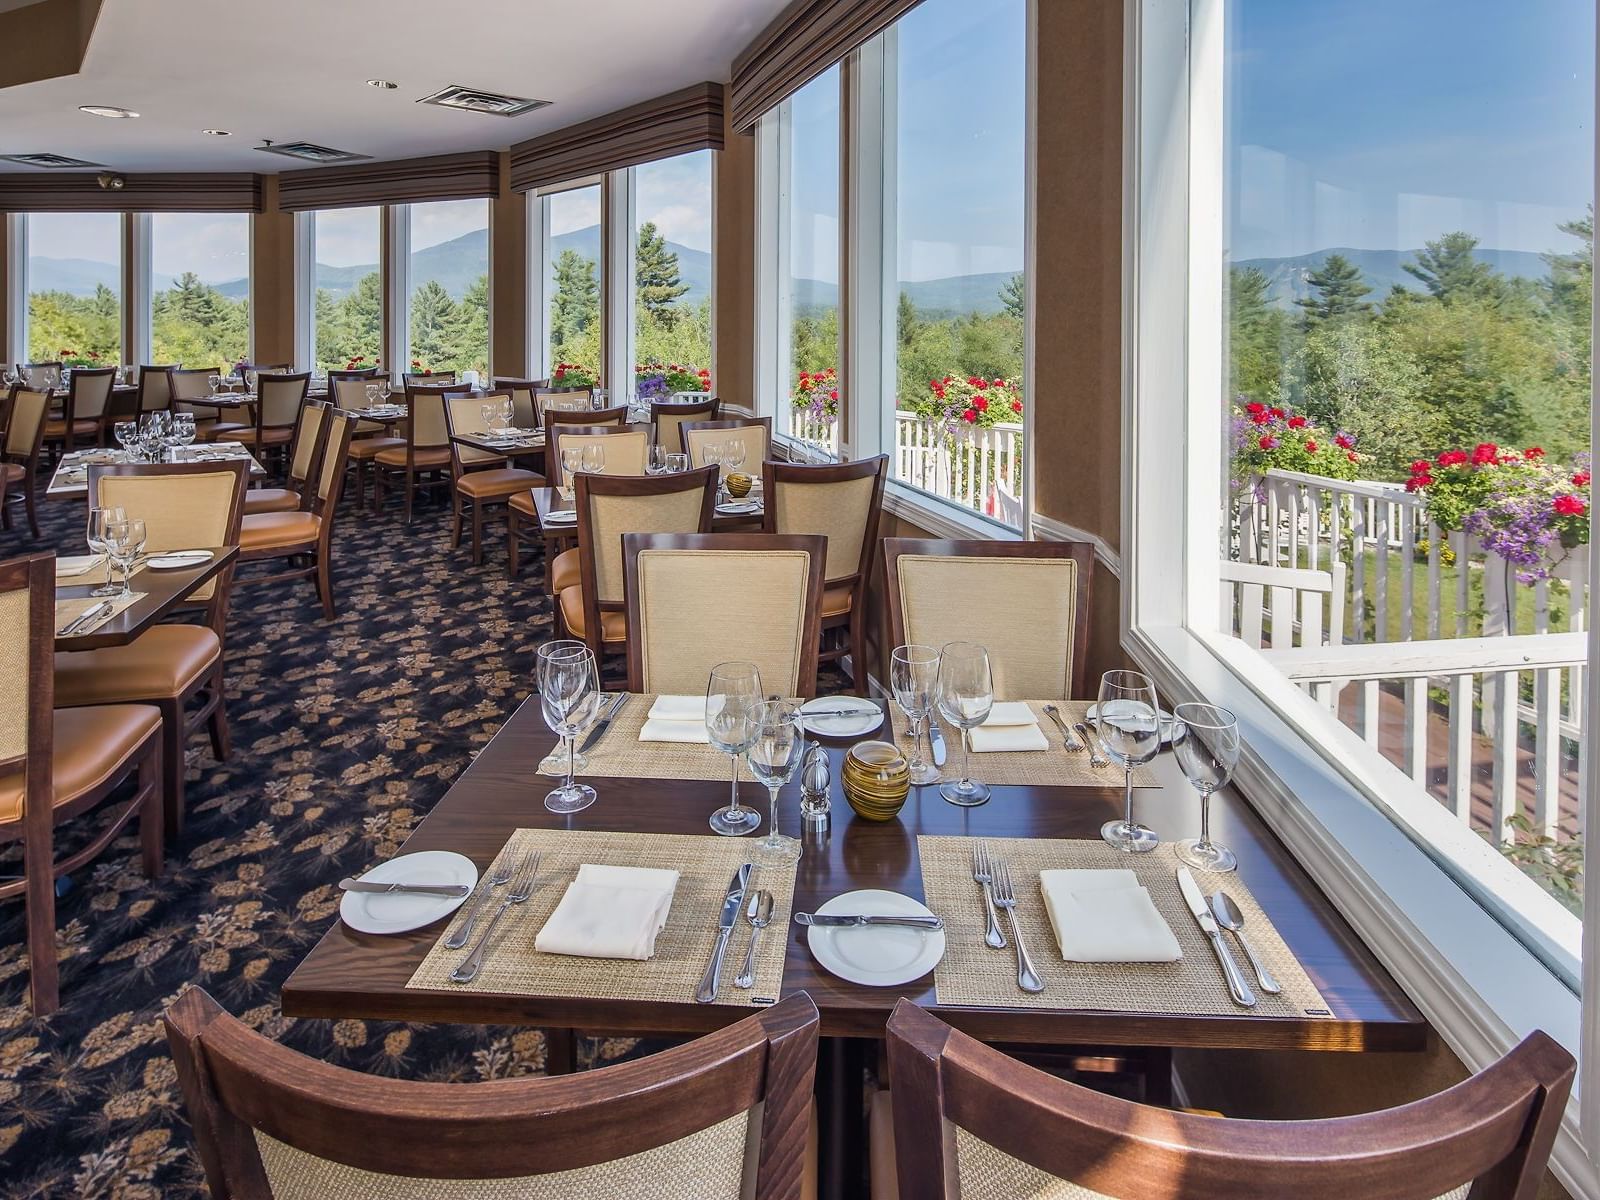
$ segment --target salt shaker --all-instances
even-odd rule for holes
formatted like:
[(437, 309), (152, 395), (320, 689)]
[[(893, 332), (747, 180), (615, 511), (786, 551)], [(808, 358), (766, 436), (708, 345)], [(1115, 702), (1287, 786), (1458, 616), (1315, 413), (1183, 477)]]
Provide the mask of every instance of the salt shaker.
[(801, 771), (801, 812), (803, 828), (809, 831), (819, 831), (827, 828), (831, 806), (829, 795), (831, 787), (831, 769), (827, 753), (820, 745), (814, 743), (804, 756)]

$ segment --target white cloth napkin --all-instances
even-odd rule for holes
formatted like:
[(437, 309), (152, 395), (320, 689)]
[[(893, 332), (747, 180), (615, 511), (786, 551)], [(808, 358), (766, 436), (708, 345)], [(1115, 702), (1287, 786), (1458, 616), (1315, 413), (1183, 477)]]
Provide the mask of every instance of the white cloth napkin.
[(76, 577), (87, 573), (105, 561), (100, 555), (78, 555), (76, 556), (58, 556), (55, 561), (55, 575), (57, 579)]
[(638, 740), (702, 744), (709, 744), (709, 737), (705, 725), (706, 700), (704, 696), (661, 695), (656, 698), (640, 731)]
[(1045, 751), (1049, 748), (1048, 740), (1040, 729), (1030, 706), (1025, 701), (995, 702), (985, 723), (968, 732), (968, 743), (973, 753)]
[(536, 937), (535, 948), (538, 952), (597, 958), (644, 960), (653, 958), (656, 937), (666, 924), (679, 875), (675, 870), (583, 864), (552, 914)]
[(1082, 962), (1173, 962), (1183, 957), (1179, 944), (1134, 872), (1127, 869), (1061, 869), (1040, 871), (1040, 888), (1064, 960)]

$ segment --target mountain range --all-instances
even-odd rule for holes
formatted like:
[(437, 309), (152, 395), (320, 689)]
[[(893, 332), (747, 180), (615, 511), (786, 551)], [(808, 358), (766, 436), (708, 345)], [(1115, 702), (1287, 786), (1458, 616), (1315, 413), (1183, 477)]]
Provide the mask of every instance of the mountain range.
[[(1369, 300), (1379, 302), (1396, 285), (1422, 292), (1423, 284), (1404, 270), (1402, 264), (1416, 260), (1418, 250), (1375, 250), (1333, 247), (1298, 256), (1241, 260), (1231, 265), (1238, 269), (1258, 268), (1269, 278), (1268, 299), (1275, 307), (1293, 309), (1295, 300), (1308, 296), (1312, 290), (1307, 280), (1308, 273), (1319, 268), (1330, 255), (1341, 254), (1359, 269), (1364, 280), (1372, 290)], [(1548, 266), (1539, 253), (1477, 248), (1473, 256), (1509, 278), (1541, 279), (1548, 275)]]

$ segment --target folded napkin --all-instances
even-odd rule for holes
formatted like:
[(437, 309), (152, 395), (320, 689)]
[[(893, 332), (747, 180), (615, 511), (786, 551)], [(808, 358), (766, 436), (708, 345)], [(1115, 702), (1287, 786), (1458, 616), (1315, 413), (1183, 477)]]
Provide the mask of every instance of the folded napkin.
[(1171, 962), (1182, 958), (1181, 947), (1133, 871), (1125, 869), (1061, 869), (1040, 871), (1040, 888), (1064, 960), (1082, 962)]
[(973, 753), (1043, 751), (1049, 748), (1048, 740), (1038, 726), (1037, 719), (1027, 702), (994, 702), (989, 716), (982, 725), (968, 732), (968, 743)]
[(98, 555), (78, 555), (76, 556), (58, 556), (55, 562), (55, 575), (57, 579), (70, 578), (87, 574), (97, 566), (103, 564), (105, 559)]
[(705, 724), (706, 700), (704, 696), (683, 696), (661, 695), (656, 698), (639, 733), (639, 740), (705, 744), (710, 744)]
[(535, 939), (535, 949), (539, 952), (587, 957), (644, 960), (653, 957), (656, 938), (666, 923), (679, 875), (676, 870), (584, 864)]

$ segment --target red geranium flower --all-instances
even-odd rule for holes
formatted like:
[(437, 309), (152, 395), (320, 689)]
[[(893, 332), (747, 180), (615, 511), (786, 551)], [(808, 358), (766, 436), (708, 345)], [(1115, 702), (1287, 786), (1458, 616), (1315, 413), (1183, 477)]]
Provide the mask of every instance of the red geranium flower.
[(1475, 448), (1472, 455), (1472, 461), (1474, 465), (1493, 465), (1497, 463), (1499, 458), (1499, 451), (1496, 443), (1479, 443)]
[(1432, 476), (1425, 472), (1414, 475), (1406, 481), (1405, 487), (1408, 492), (1414, 492), (1434, 483)]
[(1011, 403), (1011, 407), (1014, 413), (1022, 413), (1022, 402), (1013, 400)]
[(1285, 418), (1286, 414), (1285, 410), (1279, 407), (1274, 407), (1269, 410), (1271, 416), (1275, 419), (1281, 420)]
[(1355, 463), (1359, 461), (1359, 456), (1353, 451), (1347, 451), (1347, 458), (1351, 463)]
[(962, 419), (971, 424), (977, 420), (977, 412), (973, 409), (969, 408), (962, 413)]
[(988, 401), (986, 397), (979, 396), (974, 399), (974, 407), (981, 412), (986, 412), (988, 407)]
[(1464, 464), (1469, 460), (1466, 452), (1461, 450), (1453, 450), (1440, 453), (1437, 460), (1441, 466), (1454, 466)]
[(830, 400), (835, 401), (839, 400), (839, 395), (837, 390), (831, 390), (830, 393)]
[(996, 379), (992, 381), (992, 386), (1002, 388), (1006, 387), (1004, 379)]
[(1591, 480), (1591, 472), (1587, 471), (1582, 471), (1575, 473), (1572, 477), (1572, 483), (1579, 487), (1589, 487)]
[(1275, 449), (1279, 444), (1278, 438), (1269, 435), (1264, 435), (1259, 440), (1259, 446), (1261, 450), (1268, 451)]
[(1524, 457), (1531, 459), (1542, 458), (1545, 454), (1544, 448), (1535, 445), (1524, 450)]
[(1335, 445), (1346, 450), (1352, 450), (1354, 445), (1354, 440), (1349, 435), (1341, 433), (1335, 436)]
[(1246, 413), (1253, 416), (1259, 414), (1264, 413), (1268, 410), (1264, 404), (1257, 402), (1249, 402), (1244, 407)]
[(1307, 440), (1305, 444), (1305, 448), (1308, 453), (1316, 454), (1318, 448), (1317, 443), (1313, 440)]
[(1253, 414), (1251, 419), (1254, 424), (1258, 426), (1262, 426), (1270, 423), (1271, 417), (1268, 412), (1264, 411)]
[(1587, 503), (1581, 498), (1574, 495), (1562, 495), (1555, 498), (1553, 504), (1554, 511), (1559, 514), (1572, 515), (1583, 515), (1587, 509)]
[(1307, 419), (1302, 416), (1295, 416), (1288, 419), (1288, 427), (1292, 429), (1297, 429), (1305, 427), (1308, 423)]
[(1409, 468), (1411, 475), (1415, 476), (1426, 474), (1431, 468), (1431, 464), (1424, 460), (1416, 460), (1411, 463)]

